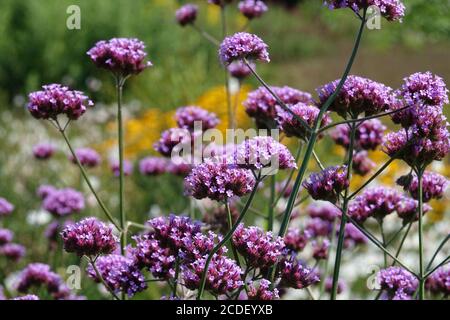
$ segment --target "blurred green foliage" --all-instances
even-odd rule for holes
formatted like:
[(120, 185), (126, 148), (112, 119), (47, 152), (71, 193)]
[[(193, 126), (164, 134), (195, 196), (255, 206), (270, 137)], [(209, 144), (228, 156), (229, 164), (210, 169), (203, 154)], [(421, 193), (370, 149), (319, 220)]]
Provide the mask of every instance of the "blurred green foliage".
[[(186, 2), (202, 3), (199, 23), (218, 38), (220, 27), (208, 19), (208, 6), (202, 1), (150, 0), (47, 0), (40, 1), (18, 0), (3, 0), (0, 4), (0, 87), (0, 100), (3, 106), (17, 95), (24, 95), (45, 83), (54, 82), (63, 82), (82, 90), (87, 90), (87, 81), (93, 77), (103, 80), (102, 94), (88, 93), (95, 98), (108, 101), (113, 97), (110, 76), (94, 68), (85, 53), (96, 41), (113, 37), (138, 37), (147, 44), (149, 55), (155, 66), (151, 72), (147, 72), (132, 83), (128, 93), (146, 106), (170, 109), (193, 100), (213, 84), (221, 83), (221, 75), (215, 49), (192, 30), (179, 27), (175, 22), (173, 16), (177, 7)], [(328, 53), (339, 41), (348, 41), (353, 35), (357, 22), (349, 10), (328, 11), (322, 7), (322, 1), (304, 0), (296, 7), (289, 10), (291, 16), (286, 19), (286, 10), (282, 7), (271, 6), (271, 10), (264, 18), (251, 24), (250, 31), (261, 35), (270, 46), (273, 62), (298, 59), (302, 57)], [(430, 41), (448, 40), (450, 36), (449, 0), (406, 0), (407, 14), (403, 24), (394, 23), (379, 31), (368, 33), (367, 40), (369, 45), (379, 48), (388, 48), (399, 41), (411, 46), (420, 46)], [(74, 4), (81, 8), (82, 30), (67, 30), (66, 23), (68, 6)], [(230, 16), (236, 16), (238, 10), (233, 6), (228, 10)]]

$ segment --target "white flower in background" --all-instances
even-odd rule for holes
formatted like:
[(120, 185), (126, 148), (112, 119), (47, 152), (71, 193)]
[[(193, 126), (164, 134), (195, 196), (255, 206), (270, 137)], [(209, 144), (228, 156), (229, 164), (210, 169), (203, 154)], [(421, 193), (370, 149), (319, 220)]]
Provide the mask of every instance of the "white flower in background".
[(26, 220), (29, 225), (40, 226), (48, 224), (51, 221), (52, 217), (47, 211), (43, 210), (36, 210), (28, 213)]

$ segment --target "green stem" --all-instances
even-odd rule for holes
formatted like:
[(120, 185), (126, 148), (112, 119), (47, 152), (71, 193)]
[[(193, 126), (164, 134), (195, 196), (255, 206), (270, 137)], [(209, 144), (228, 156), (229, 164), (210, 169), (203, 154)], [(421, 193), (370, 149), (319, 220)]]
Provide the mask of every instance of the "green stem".
[[(344, 245), (345, 227), (347, 220), (348, 205), (350, 200), (348, 196), (350, 185), (345, 190), (344, 198), (343, 202), (341, 222), (339, 231), (338, 242), (336, 251), (336, 255), (334, 267), (332, 285), (331, 296), (331, 300), (335, 300), (337, 296), (338, 285), (340, 269), (343, 247)], [(355, 142), (356, 130), (356, 123), (351, 124), (351, 131), (347, 165), (347, 181), (350, 181), (352, 169), (354, 152), (353, 151)]]
[(191, 24), (191, 25), (194, 29), (195, 30), (202, 36), (207, 40), (212, 43), (212, 44), (216, 46), (220, 46), (220, 42), (213, 36), (204, 30), (200, 28), (196, 25), (195, 24)]
[[(228, 201), (225, 204), (226, 209), (227, 213), (227, 216), (229, 228), (230, 231), (233, 227), (232, 215), (231, 212), (230, 207)], [(238, 253), (232, 241), (231, 242), (231, 246), (233, 254), (234, 257), (238, 266), (240, 266), (240, 261)]]
[(420, 168), (417, 173), (418, 179), (418, 192), (419, 200), (418, 198), (419, 214), (419, 271), (419, 299), (424, 301), (425, 295), (425, 283), (424, 272), (425, 274), (424, 265), (424, 259), (423, 236), (423, 176), (424, 170)]
[(275, 199), (275, 191), (276, 177), (277, 176), (273, 175), (270, 178), (270, 197), (268, 209), (268, 215), (267, 220), (268, 218), (267, 227), (268, 231), (273, 231), (274, 219), (274, 206), (273, 206)]
[[(400, 243), (395, 255), (396, 259), (397, 258), (399, 257), (405, 241), (411, 229), (413, 222), (412, 220), (408, 225), (408, 227), (403, 236)], [(397, 262), (395, 260), (392, 262), (392, 266), (395, 266)]]
[(197, 297), (197, 301), (201, 299), (205, 288), (208, 268), (213, 257), (231, 238), (237, 228), (242, 221), (246, 214), (252, 202), (257, 191), (260, 180), (260, 176), (256, 182), (254, 187), (249, 197), (245, 206), (241, 212), (236, 222), (228, 233), (224, 237), (219, 243), (219, 244), (215, 246), (208, 256), (205, 262), (204, 270), (202, 275)]
[(432, 258), (427, 266), (426, 270), (429, 271), (432, 266), (434, 261), (436, 258), (438, 254), (450, 238), (450, 234), (446, 236), (446, 238), (442, 241), (433, 255)]
[[(386, 249), (386, 239), (383, 226), (383, 220), (380, 219), (379, 223), (380, 231), (382, 239), (382, 244)], [(384, 268), (387, 268), (388, 263), (387, 259), (387, 255), (384, 251)]]
[(286, 233), (289, 223), (296, 198), (305, 175), (310, 158), (314, 149), (314, 145), (317, 139), (319, 133), (318, 132), (323, 117), (341, 90), (348, 76), (357, 54), (360, 44), (365, 24), (367, 10), (364, 10), (364, 18), (361, 23), (355, 43), (353, 50), (343, 75), (335, 91), (324, 104), (316, 120), (314, 128), (308, 143), (307, 149), (301, 166), (293, 188), (293, 191), (289, 199), (279, 233), (283, 238)]
[(123, 231), (121, 235), (121, 253), (124, 254), (124, 251), (127, 244), (127, 233), (125, 228), (126, 222), (126, 214), (124, 208), (124, 133), (123, 129), (122, 108), (122, 97), (124, 81), (123, 77), (117, 77), (116, 85), (117, 93), (117, 101), (118, 111), (117, 115), (118, 129), (118, 140), (119, 144), (118, 148), (119, 156), (119, 168), (120, 172), (119, 177), (119, 206), (120, 220), (121, 228)]
[(75, 152), (64, 130), (57, 121), (58, 128), (64, 139), (72, 155), (76, 162), (85, 181), (95, 198), (100, 207), (111, 223), (120, 231), (123, 230), (113, 217), (112, 215), (98, 195), (93, 186), (85, 170)]

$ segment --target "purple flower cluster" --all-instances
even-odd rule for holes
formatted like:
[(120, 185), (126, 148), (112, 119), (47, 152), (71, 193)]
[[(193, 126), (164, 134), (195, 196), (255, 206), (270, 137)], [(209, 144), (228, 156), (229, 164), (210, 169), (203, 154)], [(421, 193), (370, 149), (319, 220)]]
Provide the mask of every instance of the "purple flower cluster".
[[(76, 156), (79, 160), (81, 164), (82, 165), (89, 168), (93, 168), (99, 165), (101, 161), (101, 158), (99, 154), (94, 150), (90, 148), (79, 148), (75, 150), (75, 154)], [(69, 155), (69, 159), (72, 163), (76, 164), (77, 162), (73, 155)]]
[(14, 205), (13, 205), (5, 199), (0, 197), (0, 218), (2, 217), (9, 216), (12, 212), (14, 209)]
[(237, 147), (235, 154), (232, 161), (240, 167), (245, 169), (258, 170), (269, 167), (274, 171), (270, 173), (274, 175), (279, 168), (280, 170), (296, 168), (297, 166), (294, 158), (288, 148), (271, 137), (269, 136), (260, 136), (247, 140)]
[(267, 12), (268, 8), (266, 4), (263, 1), (259, 0), (244, 0), (239, 3), (238, 7), (240, 11), (243, 15), (249, 19), (252, 19), (260, 17), (266, 12)]
[(376, 6), (380, 11), (381, 15), (389, 21), (401, 21), (405, 14), (405, 7), (401, 0), (325, 0), (325, 4), (331, 9), (349, 8), (353, 10), (354, 12), (359, 13), (359, 11), (372, 6)]
[(105, 69), (123, 77), (135, 74), (138, 74), (147, 68), (152, 66), (152, 62), (144, 62), (147, 55), (145, 51), (145, 46), (143, 42), (137, 39), (119, 38), (114, 38), (107, 41), (98, 41), (95, 46), (88, 51), (87, 53), (97, 67)]
[(271, 286), (271, 282), (265, 279), (262, 279), (259, 283), (259, 284), (258, 288), (254, 283), (249, 284), (248, 295), (248, 299), (251, 300), (267, 301), (279, 299), (279, 292), (277, 288), (272, 289), (270, 288)]
[[(115, 159), (115, 160), (110, 161), (110, 168), (112, 172), (115, 177), (119, 177), (120, 175), (120, 164), (119, 160)], [(123, 162), (123, 166), (124, 176), (130, 176), (133, 172), (133, 163), (128, 160), (125, 159)]]
[[(277, 126), (276, 120), (278, 103), (272, 94), (264, 87), (259, 87), (258, 89), (249, 93), (247, 99), (243, 103), (247, 113), (250, 117), (254, 118), (258, 127), (263, 128), (273, 128)], [(298, 103), (313, 104), (313, 99), (311, 94), (294, 89), (287, 86), (282, 87), (271, 87), (271, 89), (280, 99), (285, 105), (294, 105)]]
[(12, 241), (14, 237), (14, 233), (10, 230), (8, 229), (0, 228), (0, 246), (4, 245), (11, 242)]
[[(305, 140), (308, 136), (308, 132), (303, 123), (300, 122), (297, 118), (301, 119), (311, 128), (315, 123), (319, 115), (320, 111), (316, 106), (307, 104), (301, 102), (296, 104), (289, 107), (291, 112), (286, 111), (280, 107), (277, 107), (277, 116), (276, 120), (280, 129), (289, 137), (293, 136)], [(321, 121), (320, 127), (326, 126), (331, 123), (331, 119), (328, 114), (325, 114)], [(297, 116), (296, 118), (293, 114)]]
[(328, 202), (320, 202), (318, 203), (314, 203), (308, 206), (307, 211), (308, 215), (312, 218), (319, 218), (323, 220), (332, 222), (338, 217), (341, 215), (341, 212), (337, 207), (333, 205)]
[(240, 224), (234, 233), (232, 239), (233, 244), (237, 250), (246, 260), (249, 266), (257, 268), (269, 268), (275, 264), (280, 256), (285, 246), (283, 239), (279, 237), (275, 237), (271, 232), (265, 232), (261, 229), (253, 226), (245, 228), (243, 224)]
[[(423, 198), (423, 202), (428, 202), (433, 199), (438, 199), (442, 198), (449, 184), (449, 182), (447, 178), (437, 173), (430, 171), (425, 171), (422, 178)], [(414, 199), (418, 200), (418, 179), (416, 174), (412, 174), (410, 175), (402, 176), (397, 180), (397, 184), (403, 186), (404, 190), (409, 192)]]
[(207, 198), (218, 201), (226, 201), (234, 197), (241, 197), (251, 192), (255, 184), (255, 179), (250, 170), (242, 169), (233, 167), (216, 159), (209, 159), (193, 168), (191, 172), (185, 179), (185, 190), (187, 194), (197, 199), (202, 199)]
[(378, 275), (378, 281), (381, 287), (381, 290), (384, 290), (387, 295), (386, 298), (391, 300), (410, 300), (412, 297), (418, 286), (418, 281), (416, 277), (404, 269), (400, 267), (391, 267), (379, 271)]
[[(121, 292), (126, 293), (129, 297), (133, 297), (137, 293), (146, 289), (147, 287), (144, 276), (138, 268), (134, 265), (132, 260), (120, 255), (113, 254), (99, 257), (95, 263), (96, 268), (110, 290), (116, 293)], [(87, 268), (88, 276), (100, 283), (101, 281), (91, 263)]]
[[(356, 117), (361, 114), (368, 116), (377, 114), (390, 108), (390, 107), (396, 100), (392, 89), (380, 83), (362, 77), (350, 75), (347, 79), (335, 100), (331, 105), (329, 109), (330, 111), (334, 111), (344, 118), (351, 117)], [(336, 90), (340, 80), (336, 80), (317, 89), (320, 101), (320, 105), (324, 104), (328, 99)]]
[[(412, 221), (416, 221), (419, 219), (418, 208), (419, 208), (418, 201), (408, 197), (403, 197), (403, 199), (397, 203), (396, 208), (397, 214), (403, 221), (404, 226)], [(423, 207), (423, 214), (425, 214), (432, 209), (428, 204), (424, 204)]]
[(329, 240), (327, 239), (322, 239), (324, 240), (320, 242), (316, 241), (313, 242), (313, 258), (317, 260), (325, 260), (328, 258), (329, 250), (331, 244)]
[(157, 157), (146, 157), (140, 161), (139, 166), (140, 173), (147, 176), (151, 176), (164, 174), (166, 172), (168, 164), (167, 160), (165, 158)]
[(219, 54), (221, 62), (225, 65), (229, 65), (233, 61), (245, 59), (254, 60), (258, 60), (264, 62), (270, 62), (267, 43), (266, 45), (262, 39), (257, 36), (256, 35), (244, 32), (241, 32), (225, 38), (222, 43), (220, 47)]
[(280, 285), (282, 287), (288, 288), (303, 289), (320, 281), (319, 275), (312, 269), (306, 266), (300, 261), (299, 261), (293, 257), (282, 261), (279, 266), (281, 278)]
[(48, 120), (51, 119), (56, 120), (58, 115), (65, 114), (70, 120), (76, 120), (86, 112), (87, 108), (93, 106), (93, 102), (86, 96), (82, 92), (70, 90), (69, 88), (58, 84), (50, 84), (42, 87), (43, 90), (29, 94), (29, 98), (28, 109), (32, 116), (38, 119), (44, 119)]
[(36, 193), (39, 197), (40, 198), (43, 200), (52, 193), (58, 190), (57, 188), (51, 185), (42, 185), (37, 189)]
[[(214, 255), (208, 268), (205, 289), (216, 295), (224, 294), (237, 289), (243, 286), (242, 275), (242, 270), (234, 261), (226, 257), (219, 255)], [(189, 289), (194, 290), (199, 288), (202, 275), (205, 269), (206, 258), (192, 262), (189, 266), (182, 266), (182, 269), (185, 285)]]
[[(349, 248), (354, 247), (358, 245), (362, 245), (367, 243), (367, 237), (356, 227), (352, 224), (350, 223), (345, 225), (344, 236), (344, 246), (345, 248)], [(337, 229), (336, 234), (337, 236), (339, 233), (340, 228)]]
[(1, 246), (0, 247), (0, 256), (3, 256), (15, 262), (17, 262), (25, 256), (26, 251), (25, 247), (19, 244), (13, 243), (8, 243)]
[(51, 191), (47, 194), (43, 200), (42, 207), (46, 210), (52, 214), (57, 217), (61, 217), (70, 215), (81, 212), (85, 207), (85, 203), (84, 196), (79, 192), (71, 188), (65, 188), (63, 189), (55, 190)]
[[(380, 120), (376, 119), (370, 119), (372, 120), (367, 120), (362, 123), (357, 127), (355, 135), (355, 147), (359, 149), (368, 150), (375, 150), (383, 141), (383, 137), (386, 127), (382, 124)], [(339, 125), (331, 132), (330, 137), (334, 140), (336, 144), (341, 145), (347, 149), (349, 148), (350, 140), (350, 127), (347, 125)]]
[(195, 127), (196, 122), (200, 124), (202, 130), (205, 130), (215, 128), (220, 122), (215, 113), (211, 113), (204, 109), (196, 106), (188, 106), (177, 109), (175, 116), (175, 119), (179, 128), (183, 129), (187, 129), (193, 131)]
[(61, 232), (64, 245), (64, 249), (68, 252), (74, 252), (80, 257), (84, 255), (89, 256), (95, 256), (101, 254), (110, 254), (116, 249), (117, 243), (117, 238), (112, 234), (112, 229), (95, 218), (94, 217), (84, 219), (77, 223), (69, 225)]
[(393, 188), (381, 187), (373, 187), (368, 189), (362, 194), (356, 197), (349, 205), (348, 215), (358, 223), (364, 223), (369, 217), (373, 217), (379, 220), (392, 213), (396, 210), (397, 205), (403, 198), (401, 194)]
[(197, 18), (198, 10), (198, 6), (196, 5), (190, 4), (186, 4), (176, 11), (176, 14), (175, 14), (177, 22), (182, 26), (185, 26), (189, 24), (193, 24)]
[(52, 157), (55, 151), (55, 147), (51, 144), (47, 143), (39, 143), (39, 144), (34, 145), (32, 151), (35, 158), (39, 160), (46, 160)]
[(367, 175), (370, 171), (376, 167), (376, 163), (371, 160), (368, 155), (368, 152), (364, 150), (360, 151), (354, 153), (352, 166), (354, 173), (363, 176)]
[(428, 290), (435, 294), (442, 294), (446, 297), (450, 295), (450, 268), (443, 266), (445, 267), (441, 267), (431, 274), (431, 276), (427, 279), (425, 284), (427, 289)]
[[(231, 76), (237, 79), (242, 80), (249, 76), (252, 73), (249, 67), (243, 62), (239, 60), (237, 61), (233, 61), (233, 62), (229, 64), (227, 68)], [(249, 62), (250, 66), (254, 71), (256, 67), (256, 66), (253, 62)]]
[(416, 73), (404, 79), (404, 83), (397, 93), (402, 99), (401, 102), (391, 106), (391, 111), (397, 111), (391, 115), (394, 122), (401, 124), (404, 129), (397, 132), (390, 133), (385, 137), (384, 146), (384, 152), (390, 156), (398, 158), (403, 160), (413, 167), (420, 168), (426, 166), (435, 160), (442, 160), (450, 151), (450, 136), (448, 131), (446, 118), (443, 113), (443, 105), (449, 102), (447, 94), (449, 94), (445, 84), (441, 78), (429, 72), (423, 73)]
[(307, 180), (303, 182), (303, 187), (306, 189), (313, 199), (317, 200), (321, 200), (328, 201), (332, 203), (336, 203), (342, 191), (349, 186), (349, 182), (347, 178), (347, 166), (333, 166), (335, 167), (330, 167), (318, 173), (311, 174)]
[(290, 228), (287, 232), (285, 237), (284, 238), (285, 247), (295, 252), (299, 252), (303, 250), (306, 246), (309, 240), (310, 236), (308, 233), (297, 228)]
[(184, 145), (191, 145), (193, 141), (192, 140), (192, 136), (188, 129), (172, 128), (165, 131), (163, 131), (159, 140), (159, 141), (154, 144), (154, 149), (162, 155), (166, 157), (170, 157), (173, 151), (177, 151), (176, 147), (178, 148)]
[(51, 270), (50, 266), (42, 263), (31, 263), (24, 269), (20, 272), (19, 278), (16, 284), (17, 290), (22, 293), (26, 293), (33, 287), (41, 287), (45, 288), (48, 293), (52, 295), (53, 298), (58, 300), (63, 299), (69, 299), (73, 298), (68, 287), (66, 285), (61, 277), (56, 273)]

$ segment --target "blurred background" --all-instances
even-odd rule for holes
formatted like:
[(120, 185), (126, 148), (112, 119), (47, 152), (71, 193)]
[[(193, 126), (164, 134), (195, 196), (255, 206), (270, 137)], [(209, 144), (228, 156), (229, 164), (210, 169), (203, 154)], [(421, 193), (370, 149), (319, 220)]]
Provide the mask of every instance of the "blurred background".
[[(180, 106), (196, 104), (218, 113), (225, 123), (226, 112), (222, 70), (217, 57), (217, 50), (190, 27), (182, 28), (174, 21), (175, 10), (187, 1), (165, 0), (40, 0), (1, 0), (0, 5), (0, 147), (0, 195), (16, 205), (14, 216), (4, 220), (3, 225), (16, 231), (16, 240), (28, 248), (26, 260), (12, 265), (0, 257), (0, 278), (24, 266), (27, 262), (66, 259), (65, 265), (75, 258), (49, 252), (43, 232), (50, 219), (40, 208), (40, 201), (34, 192), (40, 184), (51, 184), (61, 187), (71, 186), (82, 190), (88, 198), (88, 207), (82, 215), (100, 215), (86, 187), (81, 183), (77, 168), (67, 161), (67, 149), (53, 128), (45, 122), (32, 119), (26, 110), (27, 94), (48, 83), (62, 83), (83, 91), (95, 101), (96, 107), (71, 126), (69, 133), (75, 147), (93, 147), (103, 154), (103, 166), (90, 172), (102, 196), (111, 207), (117, 205), (116, 179), (109, 171), (108, 160), (115, 158), (115, 107), (114, 82), (108, 73), (95, 68), (85, 53), (98, 41), (115, 37), (135, 37), (144, 41), (154, 67), (127, 82), (125, 90), (127, 158), (134, 163), (145, 156), (154, 154), (152, 145), (159, 137), (161, 131), (173, 125), (173, 111)], [(351, 50), (359, 22), (349, 10), (331, 11), (324, 7), (321, 0), (271, 0), (269, 13), (249, 24), (248, 30), (260, 36), (270, 47), (271, 63), (257, 67), (260, 74), (271, 85), (286, 85), (313, 93), (316, 87), (340, 77)], [(432, 71), (450, 82), (450, 0), (404, 0), (407, 10), (403, 23), (392, 23), (382, 20), (381, 30), (367, 30), (352, 72), (397, 88), (404, 77), (419, 71)], [(182, 178), (167, 175), (153, 178), (143, 177), (136, 171), (127, 181), (127, 209), (132, 220), (143, 222), (152, 216), (174, 212), (181, 214), (190, 204), (183, 196)], [(198, 25), (219, 39), (221, 31), (219, 10), (205, 1), (191, 1), (200, 5)], [(40, 142), (50, 142), (59, 148), (56, 157), (49, 162), (39, 162), (32, 158), (32, 146)], [(81, 30), (67, 30), (67, 7), (76, 4), (81, 8)], [(230, 32), (242, 29), (247, 22), (233, 4), (227, 12)], [(331, 164), (343, 156), (326, 138), (320, 151), (327, 154), (326, 163)], [(235, 92), (237, 101), (242, 102), (249, 90), (258, 86), (254, 79), (247, 80), (239, 92)], [(432, 216), (437, 221), (442, 220), (446, 210), (446, 203), (435, 204)], [(392, 184), (400, 169), (394, 166), (384, 177), (387, 184)], [(241, 127), (252, 126), (241, 106), (238, 118)], [(88, 289), (83, 294), (96, 297), (96, 286), (87, 282)], [(379, 152), (372, 157), (381, 164), (385, 158)], [(447, 165), (440, 163), (438, 170), (447, 174)], [(157, 291), (148, 293), (155, 299), (162, 295)]]

